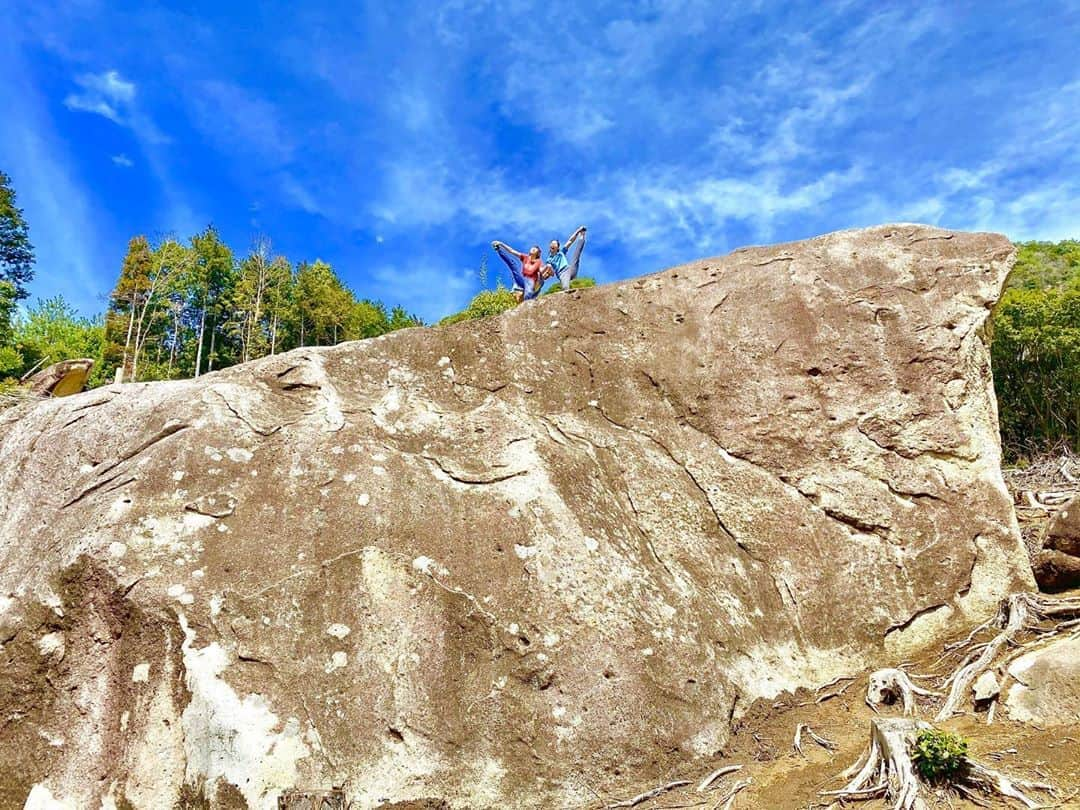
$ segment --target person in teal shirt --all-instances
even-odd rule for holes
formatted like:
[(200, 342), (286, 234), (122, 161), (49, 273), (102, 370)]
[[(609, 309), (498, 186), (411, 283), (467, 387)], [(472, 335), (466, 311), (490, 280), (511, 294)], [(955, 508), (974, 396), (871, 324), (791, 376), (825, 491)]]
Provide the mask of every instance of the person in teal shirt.
[(585, 245), (587, 228), (583, 225), (573, 232), (562, 247), (557, 239), (550, 242), (547, 263), (559, 280), (563, 290), (571, 289), (571, 283), (578, 273), (582, 251)]

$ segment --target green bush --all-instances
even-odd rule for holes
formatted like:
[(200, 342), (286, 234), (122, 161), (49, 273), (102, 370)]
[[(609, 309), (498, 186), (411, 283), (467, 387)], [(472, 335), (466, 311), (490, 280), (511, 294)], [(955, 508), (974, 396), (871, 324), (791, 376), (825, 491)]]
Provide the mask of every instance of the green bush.
[(922, 777), (929, 781), (951, 781), (964, 766), (968, 745), (967, 741), (958, 735), (950, 732), (933, 728), (926, 728), (917, 732), (913, 760)]
[[(483, 290), (474, 297), (466, 309), (443, 318), (438, 322), (438, 326), (445, 326), (467, 320), (471, 320), (496, 315), (513, 308), (517, 303), (514, 298), (512, 292), (499, 283), (495, 290)], [(572, 280), (571, 289), (584, 289), (596, 286), (595, 280), (585, 277)], [(554, 279), (541, 294), (542, 296), (561, 291), (561, 286)]]
[(516, 306), (516, 302), (512, 293), (500, 284), (495, 290), (483, 290), (475, 296), (464, 310), (441, 319), (438, 325), (443, 326), (467, 320), (483, 318), (499, 314)]

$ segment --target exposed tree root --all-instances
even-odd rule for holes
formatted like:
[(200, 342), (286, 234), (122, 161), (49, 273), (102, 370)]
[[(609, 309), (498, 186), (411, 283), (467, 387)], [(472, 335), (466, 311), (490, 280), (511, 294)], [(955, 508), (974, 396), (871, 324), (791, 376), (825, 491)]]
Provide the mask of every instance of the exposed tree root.
[[(822, 795), (845, 801), (864, 800), (882, 797), (891, 804), (892, 810), (927, 810), (926, 786), (918, 772), (911, 754), (918, 732), (932, 727), (923, 721), (907, 718), (891, 718), (871, 720), (870, 749), (840, 776), (851, 780), (840, 790), (823, 791)], [(1010, 778), (966, 757), (963, 766), (948, 786), (975, 801), (985, 798), (1016, 801), (1029, 809), (1042, 806), (1023, 791), (1041, 790), (1052, 794), (1053, 788), (1049, 785)]]
[(913, 715), (916, 707), (916, 696), (933, 697), (941, 697), (940, 693), (925, 689), (914, 684), (908, 674), (901, 669), (895, 668), (888, 668), (874, 671), (869, 678), (865, 702), (876, 712), (878, 707), (883, 704), (891, 704), (901, 701), (904, 715)]
[[(1032, 593), (1013, 594), (1002, 603), (994, 619), (976, 628), (961, 642), (947, 649), (950, 653), (967, 651), (958, 667), (945, 681), (944, 686), (949, 689), (946, 699), (935, 719), (940, 722), (957, 713), (968, 698), (973, 684), (981, 674), (991, 668), (1007, 649), (1014, 648), (1006, 663), (1033, 647), (1074, 626), (1080, 618), (1080, 597), (1058, 598)], [(1001, 628), (991, 641), (975, 644), (974, 639), (982, 632), (993, 627)], [(1036, 634), (1036, 638), (1021, 643), (1017, 637), (1026, 632)], [(1056, 622), (1054, 627), (1047, 629), (1038, 626), (1043, 621)]]

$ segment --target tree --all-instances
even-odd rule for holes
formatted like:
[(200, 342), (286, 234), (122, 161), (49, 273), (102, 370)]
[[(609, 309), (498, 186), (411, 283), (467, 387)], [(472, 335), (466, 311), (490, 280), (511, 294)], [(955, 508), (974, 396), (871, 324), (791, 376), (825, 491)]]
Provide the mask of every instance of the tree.
[(417, 316), (409, 314), (404, 308), (399, 305), (392, 308), (390, 316), (387, 326), (387, 331), (395, 331), (399, 329), (410, 328), (424, 325), (423, 321)]
[(333, 345), (346, 336), (346, 327), (355, 304), (355, 297), (344, 286), (330, 265), (317, 259), (314, 263), (303, 263), (297, 268), (296, 285), (297, 311), (299, 331), (299, 345)]
[(288, 333), (289, 328), (295, 321), (295, 293), (292, 269), (288, 261), (283, 256), (278, 256), (270, 263), (268, 283), (264, 300), (265, 312), (265, 327), (271, 355), (293, 346)]
[(280, 256), (271, 258), (271, 246), (269, 240), (260, 237), (240, 265), (238, 276), (230, 298), (230, 321), (227, 329), (240, 346), (241, 363), (277, 351), (279, 347), (281, 323), (287, 315), (292, 279), (291, 269), (287, 260)]
[[(132, 339), (134, 332), (136, 315), (149, 289), (151, 270), (153, 260), (149, 243), (145, 236), (137, 236), (130, 240), (118, 279), (110, 298), (110, 307), (106, 319), (106, 334), (110, 344), (106, 357), (114, 362), (118, 353), (121, 373), (125, 378), (131, 378)], [(123, 350), (117, 351), (118, 345)]]
[[(170, 237), (153, 246), (144, 235), (131, 239), (103, 320), (95, 321), (101, 341), (95, 379), (107, 379), (119, 370), (121, 379), (135, 381), (198, 376), (209, 371), (305, 345), (331, 345), (342, 341), (374, 337), (395, 329), (422, 325), (420, 319), (398, 306), (389, 311), (380, 301), (358, 300), (329, 264), (318, 260), (293, 267), (285, 257), (273, 255), (269, 239), (259, 238), (240, 263), (211, 225), (184, 244)], [(46, 302), (50, 317), (67, 320), (77, 317), (63, 305)], [(23, 366), (23, 355), (0, 354), (0, 371)], [(4, 298), (0, 287), (0, 348), (3, 344)]]
[(515, 307), (517, 303), (512, 293), (499, 283), (495, 290), (482, 290), (472, 299), (466, 309), (446, 317), (439, 321), (439, 325), (448, 325), (462, 321), (483, 318), (499, 314)]
[[(193, 361), (193, 377), (199, 377), (202, 372), (204, 351), (208, 354), (209, 370), (213, 368), (213, 356), (216, 330), (223, 319), (223, 304), (235, 283), (235, 261), (231, 249), (223, 243), (213, 226), (208, 226), (203, 232), (191, 238), (192, 257), (186, 281), (188, 299), (187, 313), (194, 332), (195, 354)], [(207, 320), (210, 320), (210, 347), (206, 348)]]
[(0, 279), (12, 285), (15, 291), (15, 301), (26, 299), (28, 293), (26, 287), (33, 278), (34, 251), (29, 238), (28, 227), (23, 217), (23, 211), (16, 206), (16, 200), (10, 177), (0, 170)]
[(168, 334), (169, 314), (176, 299), (178, 285), (185, 276), (191, 257), (187, 249), (174, 239), (168, 238), (153, 249), (144, 235), (131, 240), (121, 269), (121, 273), (111, 297), (110, 311), (106, 317), (106, 330), (110, 345), (105, 354), (107, 360), (112, 359), (119, 341), (120, 328), (124, 329), (120, 367), (124, 379), (139, 380), (139, 368), (152, 335), (156, 335), (156, 362), (160, 363), (162, 351), (167, 347), (171, 350), (170, 340), (178, 341), (178, 333)]
[(17, 290), (12, 283), (5, 281), (0, 281), (0, 379), (19, 372), (25, 360), (14, 344), (14, 336)]

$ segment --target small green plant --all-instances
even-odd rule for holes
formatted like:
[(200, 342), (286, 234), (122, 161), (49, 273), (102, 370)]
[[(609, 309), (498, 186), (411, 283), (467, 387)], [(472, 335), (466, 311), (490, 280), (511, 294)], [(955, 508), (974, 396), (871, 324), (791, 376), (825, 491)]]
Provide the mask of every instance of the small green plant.
[(913, 760), (922, 777), (929, 781), (952, 781), (963, 767), (968, 747), (968, 741), (957, 734), (933, 728), (926, 728), (917, 732)]

